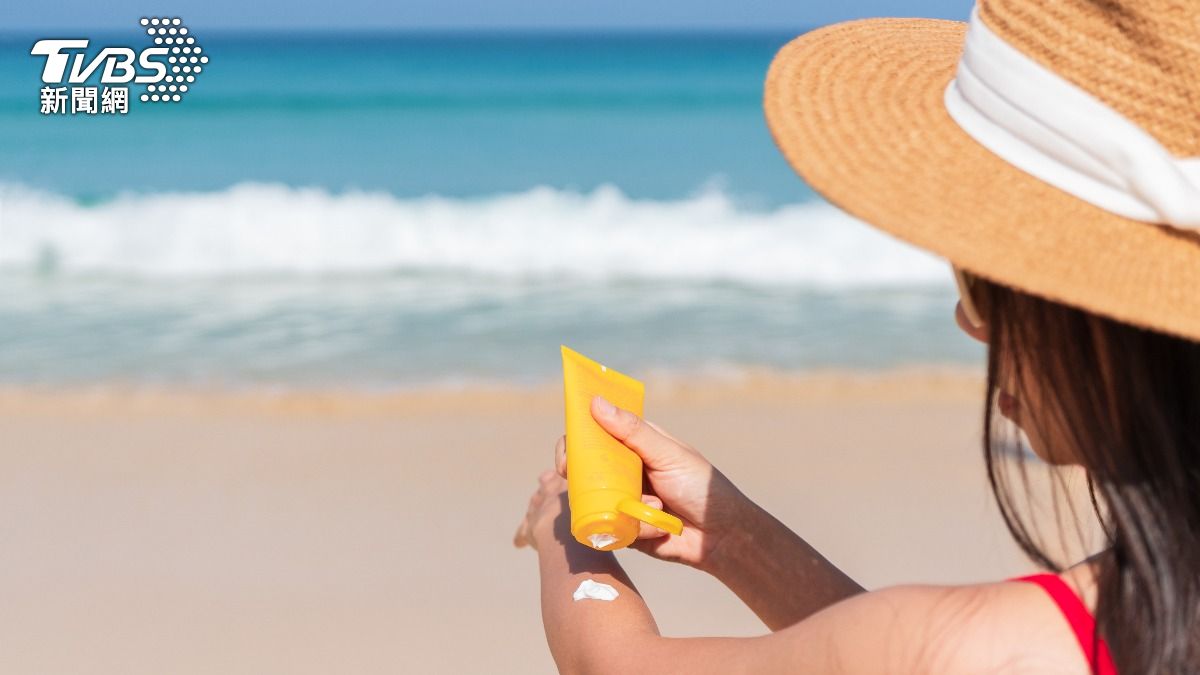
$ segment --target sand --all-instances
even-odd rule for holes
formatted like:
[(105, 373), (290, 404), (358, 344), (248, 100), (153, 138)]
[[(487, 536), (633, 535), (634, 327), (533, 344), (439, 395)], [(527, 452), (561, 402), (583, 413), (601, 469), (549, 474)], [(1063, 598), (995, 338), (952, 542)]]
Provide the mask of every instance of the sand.
[[(384, 394), (333, 392), (209, 392), (133, 389), (0, 391), (0, 464), (0, 671), (27, 673), (553, 673), (539, 618), (534, 554), (511, 548), (511, 535), (562, 428), (559, 390), (549, 386), (539, 389), (434, 390)], [(737, 379), (651, 381), (647, 415), (705, 452), (746, 491), (869, 587), (905, 582), (964, 582), (1005, 577), (1031, 569), (1008, 539), (988, 493), (979, 448), (982, 382), (975, 373), (924, 370), (868, 375), (830, 373), (787, 378), (762, 372)], [(701, 573), (627, 552), (620, 554), (667, 635), (751, 635), (765, 630), (731, 593)]]

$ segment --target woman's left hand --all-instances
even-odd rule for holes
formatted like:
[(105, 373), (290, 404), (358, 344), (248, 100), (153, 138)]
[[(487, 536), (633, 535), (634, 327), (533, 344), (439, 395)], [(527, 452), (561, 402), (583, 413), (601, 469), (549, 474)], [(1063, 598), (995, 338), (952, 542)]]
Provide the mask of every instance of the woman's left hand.
[(539, 477), (539, 486), (529, 500), (527, 511), (514, 536), (513, 543), (518, 548), (529, 546), (536, 549), (541, 541), (553, 536), (554, 523), (564, 512), (566, 497), (567, 481), (553, 470), (546, 470)]

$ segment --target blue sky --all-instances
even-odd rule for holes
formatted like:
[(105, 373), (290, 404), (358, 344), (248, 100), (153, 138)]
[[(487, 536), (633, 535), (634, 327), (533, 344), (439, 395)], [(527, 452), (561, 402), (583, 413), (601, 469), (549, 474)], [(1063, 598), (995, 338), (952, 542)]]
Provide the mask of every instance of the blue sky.
[(128, 28), (131, 17), (179, 15), (193, 26), (209, 28), (264, 29), (501, 29), (510, 28), (559, 29), (794, 29), (867, 16), (916, 16), (965, 19), (972, 3), (968, 0), (695, 0), (205, 0), (153, 2), (126, 0), (5, 0), (0, 3), (0, 29), (14, 31), (72, 28), (99, 30)]

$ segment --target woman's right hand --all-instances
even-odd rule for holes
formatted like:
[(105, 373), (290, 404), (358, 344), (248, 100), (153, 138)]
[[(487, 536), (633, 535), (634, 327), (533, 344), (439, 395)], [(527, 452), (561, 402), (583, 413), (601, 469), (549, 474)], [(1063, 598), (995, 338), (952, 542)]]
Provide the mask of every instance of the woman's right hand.
[[(595, 397), (591, 404), (591, 416), (608, 432), (641, 458), (653, 493), (642, 497), (645, 503), (678, 516), (685, 522), (683, 534), (676, 537), (643, 522), (637, 541), (630, 546), (657, 558), (703, 568), (724, 539), (750, 511), (749, 501), (734, 485), (697, 451), (656, 426), (629, 411), (618, 408), (601, 397)], [(559, 474), (566, 477), (566, 454), (565, 437), (560, 437), (555, 447), (555, 465)]]

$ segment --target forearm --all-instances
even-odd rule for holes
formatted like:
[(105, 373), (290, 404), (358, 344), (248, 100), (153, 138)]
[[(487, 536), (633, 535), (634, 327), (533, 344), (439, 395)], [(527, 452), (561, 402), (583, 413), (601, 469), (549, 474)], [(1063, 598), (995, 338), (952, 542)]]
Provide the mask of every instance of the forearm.
[(723, 535), (702, 567), (725, 584), (773, 631), (790, 626), (826, 607), (863, 591), (863, 588), (782, 523), (748, 499), (742, 497), (745, 504), (740, 526)]
[[(561, 673), (608, 672), (642, 640), (658, 640), (658, 630), (650, 611), (629, 578), (611, 553), (592, 550), (577, 543), (564, 531), (566, 519), (561, 517), (554, 536), (545, 536), (538, 544), (542, 613), (548, 645)], [(575, 601), (572, 594), (586, 578), (612, 586), (620, 595), (613, 601), (587, 599)]]

